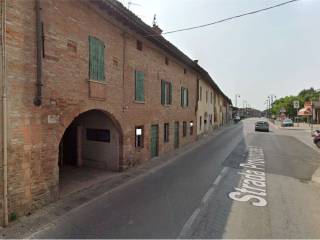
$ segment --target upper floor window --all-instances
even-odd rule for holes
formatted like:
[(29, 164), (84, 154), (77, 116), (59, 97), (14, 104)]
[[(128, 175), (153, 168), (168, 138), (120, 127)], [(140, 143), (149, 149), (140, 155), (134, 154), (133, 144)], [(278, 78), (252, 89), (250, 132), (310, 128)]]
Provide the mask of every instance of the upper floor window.
[(105, 53), (105, 47), (104, 42), (95, 37), (89, 36), (89, 76), (91, 80), (96, 80), (101, 81), (105, 80), (105, 56), (104, 51)]
[(202, 87), (200, 85), (199, 92), (199, 100), (202, 101)]
[(161, 81), (161, 104), (164, 105), (171, 105), (172, 103), (172, 84), (173, 83), (162, 80)]
[(181, 106), (184, 107), (188, 107), (188, 101), (189, 103), (188, 98), (188, 89), (183, 87), (181, 87)]
[(210, 99), (211, 105), (213, 102), (213, 93), (211, 91), (211, 99), (210, 97), (211, 101)]
[(135, 71), (135, 100), (138, 101), (144, 102), (145, 98), (144, 97), (144, 73), (140, 71)]
[(208, 103), (208, 91), (206, 91), (206, 103)]
[(165, 57), (165, 64), (168, 65), (169, 65), (169, 58), (167, 57)]
[(188, 69), (184, 68), (184, 74), (187, 74), (187, 70)]
[(139, 40), (137, 40), (136, 45), (138, 46), (136, 46), (139, 51), (142, 51), (143, 49), (143, 43)]

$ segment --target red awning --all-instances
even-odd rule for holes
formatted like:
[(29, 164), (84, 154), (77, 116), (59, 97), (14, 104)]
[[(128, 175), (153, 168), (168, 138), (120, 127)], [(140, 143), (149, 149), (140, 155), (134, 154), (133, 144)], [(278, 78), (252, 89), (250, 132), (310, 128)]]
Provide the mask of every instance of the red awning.
[(303, 108), (299, 110), (298, 115), (301, 116), (312, 116), (312, 109), (309, 107), (305, 107), (307, 108)]

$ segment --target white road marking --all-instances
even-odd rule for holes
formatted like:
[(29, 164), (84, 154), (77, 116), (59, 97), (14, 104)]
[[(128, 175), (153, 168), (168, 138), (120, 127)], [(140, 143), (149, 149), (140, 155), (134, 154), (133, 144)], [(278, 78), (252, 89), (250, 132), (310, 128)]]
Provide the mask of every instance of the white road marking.
[(215, 190), (215, 188), (213, 187), (211, 187), (208, 192), (203, 196), (205, 197), (203, 197), (201, 202), (204, 204), (206, 204)]
[(213, 184), (213, 185), (217, 186), (222, 178), (222, 177), (221, 173), (215, 180)]
[(187, 234), (191, 228), (196, 219), (200, 213), (200, 208), (197, 208), (193, 213), (189, 219), (187, 221), (182, 229), (182, 230), (179, 235), (178, 238), (178, 239), (185, 238), (183, 237), (187, 235)]
[(265, 165), (263, 149), (257, 147), (249, 146), (248, 148), (249, 152), (247, 162), (239, 165), (244, 169), (240, 172), (238, 172), (242, 179), (241, 183), (241, 187), (237, 188), (234, 188), (234, 192), (229, 193), (229, 198), (236, 201), (245, 202), (250, 202), (254, 206), (263, 207), (267, 205), (266, 196), (267, 196), (266, 189), (266, 180)]
[(209, 200), (213, 195), (218, 185), (223, 177), (228, 173), (229, 169), (228, 167), (224, 167), (223, 169), (214, 181), (212, 185), (213, 185), (206, 193), (203, 197), (201, 201), (200, 205), (193, 213), (186, 222), (183, 227), (178, 237), (178, 239), (182, 239), (189, 235), (189, 233), (196, 220), (197, 220), (200, 214), (204, 212), (206, 206)]

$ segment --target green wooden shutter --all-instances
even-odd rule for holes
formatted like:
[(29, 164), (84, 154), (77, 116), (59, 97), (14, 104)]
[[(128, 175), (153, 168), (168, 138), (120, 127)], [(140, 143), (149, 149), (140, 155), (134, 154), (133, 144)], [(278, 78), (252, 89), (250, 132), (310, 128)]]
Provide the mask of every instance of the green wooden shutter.
[(184, 107), (184, 89), (185, 88), (181, 87), (181, 107)]
[(96, 70), (96, 66), (95, 45), (94, 41), (95, 39), (91, 36), (89, 36), (89, 75), (90, 79), (96, 79), (96, 73), (95, 68)]
[(105, 80), (105, 65), (104, 60), (105, 56), (104, 52), (105, 50), (105, 46), (103, 42), (95, 37), (89, 36), (89, 75), (90, 79), (95, 80)]
[(189, 104), (189, 100), (188, 89), (186, 89), (186, 105), (188, 108)]
[(165, 81), (163, 80), (161, 80), (161, 104), (164, 105), (165, 105)]
[(136, 71), (135, 74), (135, 100), (140, 101), (144, 101), (144, 73), (139, 71)]
[(169, 87), (170, 87), (169, 96), (169, 103), (171, 106), (172, 102), (172, 99), (173, 95), (172, 97), (173, 87), (171, 82), (168, 84), (170, 84)]
[(103, 42), (99, 40), (97, 40), (98, 56), (98, 79), (96, 80), (105, 80), (105, 64), (104, 60), (105, 56), (104, 57), (105, 46)]

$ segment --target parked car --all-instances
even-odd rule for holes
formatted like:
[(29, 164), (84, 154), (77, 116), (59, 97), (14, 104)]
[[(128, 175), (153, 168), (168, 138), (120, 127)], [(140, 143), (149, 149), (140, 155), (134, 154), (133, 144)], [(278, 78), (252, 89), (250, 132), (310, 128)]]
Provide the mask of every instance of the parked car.
[(235, 116), (234, 121), (236, 123), (240, 122), (241, 119), (240, 116)]
[(312, 137), (313, 135), (313, 140), (314, 144), (316, 144), (319, 149), (320, 147), (320, 130), (316, 130), (316, 132), (315, 130), (313, 134)]
[(269, 132), (269, 123), (265, 121), (259, 121), (255, 123), (255, 131), (262, 131)]
[(284, 127), (293, 127), (294, 125), (293, 121), (292, 120), (287, 118), (288, 119), (284, 119), (282, 122), (281, 126)]

